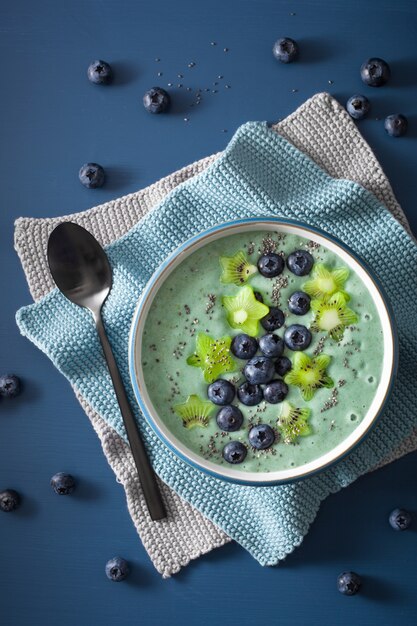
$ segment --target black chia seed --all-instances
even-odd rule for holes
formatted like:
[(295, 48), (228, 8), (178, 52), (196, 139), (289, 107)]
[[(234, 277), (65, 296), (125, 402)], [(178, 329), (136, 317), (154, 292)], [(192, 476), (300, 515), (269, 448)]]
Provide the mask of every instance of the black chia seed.
[(205, 310), (206, 314), (209, 314), (212, 310), (215, 305), (216, 301), (216, 295), (212, 293), (208, 293), (210, 294), (207, 294), (208, 301), (206, 304), (206, 308)]
[(337, 405), (339, 400), (339, 392), (337, 388), (333, 388), (331, 396), (324, 404), (320, 412), (322, 413), (328, 410), (329, 410)]
[(281, 290), (287, 287), (289, 283), (288, 277), (284, 275), (281, 275), (274, 281), (272, 290), (271, 299), (273, 304), (280, 307)]
[(315, 349), (314, 348), (313, 354), (314, 356), (318, 356), (323, 351), (325, 342), (327, 338), (326, 335), (325, 337), (321, 337)]

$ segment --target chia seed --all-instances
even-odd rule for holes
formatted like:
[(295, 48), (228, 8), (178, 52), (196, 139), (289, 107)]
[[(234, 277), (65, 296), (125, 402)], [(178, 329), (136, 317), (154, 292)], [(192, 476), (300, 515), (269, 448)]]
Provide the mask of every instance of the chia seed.
[(325, 342), (327, 338), (328, 337), (321, 337), (316, 347), (313, 352), (314, 357), (315, 356), (318, 356), (323, 351)]
[(276, 252), (277, 246), (278, 246), (278, 242), (273, 239), (270, 233), (268, 233), (262, 240), (262, 254), (267, 254)]
[(186, 313), (188, 316), (191, 312), (191, 310), (188, 304), (185, 304), (184, 307)]
[(206, 308), (205, 310), (206, 314), (209, 314), (212, 310), (215, 305), (216, 301), (216, 295), (212, 293), (209, 293), (208, 295), (207, 293), (208, 301), (206, 304)]
[(272, 292), (271, 297), (272, 303), (278, 306), (280, 305), (281, 291), (284, 288), (288, 287), (289, 280), (287, 276), (282, 275), (276, 279), (273, 284)]
[(339, 400), (339, 392), (337, 388), (334, 388), (332, 392), (331, 396), (324, 404), (320, 412), (322, 413), (328, 410), (329, 410), (337, 405)]

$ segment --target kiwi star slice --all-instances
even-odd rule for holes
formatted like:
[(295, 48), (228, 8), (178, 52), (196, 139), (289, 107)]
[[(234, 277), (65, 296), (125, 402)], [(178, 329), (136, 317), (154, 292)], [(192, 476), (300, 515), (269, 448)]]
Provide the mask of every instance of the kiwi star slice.
[(303, 285), (303, 290), (314, 298), (319, 299), (327, 298), (337, 292), (341, 292), (344, 295), (346, 302), (349, 301), (350, 297), (348, 293), (342, 290), (349, 275), (349, 270), (346, 268), (340, 268), (333, 270), (328, 269), (324, 264), (315, 264), (313, 268), (313, 277)]
[(245, 286), (240, 288), (237, 296), (223, 296), (222, 303), (227, 312), (227, 321), (231, 327), (251, 336), (257, 336), (259, 325), (259, 320), (266, 316), (270, 309), (262, 303), (256, 300), (253, 290), (250, 286)]
[(299, 352), (294, 355), (292, 370), (285, 375), (284, 379), (285, 383), (299, 387), (302, 396), (305, 401), (310, 401), (313, 397), (317, 389), (324, 387), (329, 388), (334, 386), (334, 381), (327, 374), (326, 370), (331, 361), (331, 357), (325, 354), (321, 354), (314, 358), (309, 357), (305, 352)]
[(281, 412), (277, 422), (278, 429), (281, 431), (284, 443), (289, 444), (295, 443), (299, 436), (307, 436), (311, 434), (312, 430), (307, 420), (309, 419), (311, 412), (309, 408), (299, 408), (286, 401), (284, 401), (281, 406)]
[(241, 250), (231, 257), (224, 256), (219, 259), (222, 269), (222, 273), (220, 279), (221, 283), (232, 283), (239, 286), (247, 282), (250, 276), (257, 272), (257, 267), (249, 263), (244, 252)]
[(331, 338), (336, 341), (340, 341), (343, 337), (345, 329), (349, 325), (357, 323), (358, 319), (358, 315), (352, 310), (346, 306), (346, 298), (342, 292), (337, 292), (325, 301), (317, 300), (311, 300), (311, 308), (315, 313), (315, 318), (311, 325), (311, 329), (316, 332), (321, 331), (326, 331)]
[(185, 403), (178, 404), (173, 407), (177, 414), (182, 420), (184, 427), (190, 429), (196, 426), (205, 427), (208, 425), (210, 416), (214, 408), (211, 402), (203, 401), (197, 394), (191, 394), (187, 399)]
[(238, 368), (230, 353), (231, 337), (223, 337), (219, 339), (214, 339), (208, 335), (200, 332), (196, 338), (196, 349), (194, 354), (190, 355), (187, 359), (187, 364), (192, 366), (201, 368), (206, 382), (210, 383), (214, 381), (222, 374), (228, 372), (234, 371)]

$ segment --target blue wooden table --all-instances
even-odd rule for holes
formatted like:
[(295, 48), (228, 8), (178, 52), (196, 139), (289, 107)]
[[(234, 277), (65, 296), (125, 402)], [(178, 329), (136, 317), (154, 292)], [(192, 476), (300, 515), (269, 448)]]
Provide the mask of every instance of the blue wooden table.
[[(417, 454), (413, 454), (363, 479), (326, 501), (304, 544), (278, 568), (262, 568), (235, 543), (206, 555), (170, 580), (162, 580), (152, 567), (127, 514), (123, 492), (106, 463), (98, 440), (68, 385), (39, 351), (19, 335), (13, 319), (16, 309), (31, 300), (13, 246), (13, 220), (20, 216), (53, 216), (81, 210), (135, 190), (196, 159), (222, 149), (236, 128), (246, 120), (273, 120), (284, 117), (315, 92), (328, 90), (343, 102), (354, 92), (363, 92), (372, 99), (372, 115), (359, 126), (377, 154), (415, 231), (417, 227), (415, 191), (417, 140), (417, 10), (413, 1), (228, 0), (139, 2), (135, 0), (37, 0), (1, 2), (0, 27), (1, 88), (0, 239), (0, 371), (16, 372), (25, 382), (25, 392), (12, 402), (0, 401), (0, 488), (13, 487), (24, 495), (24, 503), (16, 514), (0, 514), (0, 623), (5, 626), (74, 626), (138, 624), (142, 626), (235, 624), (239, 625), (267, 623), (294, 626), (415, 625), (417, 606)], [(369, 56), (383, 56), (392, 66), (392, 81), (381, 90), (366, 88), (359, 79), (359, 64)], [(173, 111), (167, 116), (150, 116), (142, 109), (142, 95), (150, 86), (172, 83)], [(84, 190), (76, 176), (81, 163), (99, 161), (108, 171), (108, 183), (100, 190)], [(272, 43), (280, 36), (290, 36), (299, 41), (302, 53), (299, 63), (280, 66), (271, 56)], [(110, 88), (95, 87), (86, 80), (87, 64), (97, 57), (112, 63), (117, 79)], [(119, 553), (133, 564), (132, 576), (122, 584), (111, 584), (104, 575), (104, 562)], [(336, 592), (336, 576), (344, 569), (352, 569), (364, 576), (363, 593), (351, 599)], [(411, 121), (408, 136), (397, 140), (386, 136), (381, 118), (393, 112), (403, 112)], [(415, 511), (414, 530), (396, 534), (387, 523), (388, 511), (399, 505)], [(48, 484), (56, 471), (72, 472), (80, 484), (72, 497), (57, 497)], [(209, 89), (199, 106), (188, 107), (192, 99), (186, 87)]]

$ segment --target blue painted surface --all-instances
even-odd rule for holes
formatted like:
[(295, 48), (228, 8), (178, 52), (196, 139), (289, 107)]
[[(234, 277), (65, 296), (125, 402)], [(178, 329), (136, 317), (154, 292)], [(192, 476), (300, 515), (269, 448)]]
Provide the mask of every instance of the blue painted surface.
[[(24, 495), (24, 504), (15, 515), (0, 515), (0, 622), (8, 626), (124, 624), (129, 621), (145, 625), (259, 624), (261, 620), (292, 626), (415, 624), (416, 601), (417, 456), (413, 454), (363, 479), (326, 501), (304, 544), (279, 567), (263, 569), (235, 544), (207, 555), (170, 580), (161, 581), (140, 544), (126, 510), (124, 496), (102, 454), (97, 438), (68, 386), (42, 354), (17, 334), (13, 312), (30, 298), (13, 246), (13, 220), (19, 216), (51, 216), (83, 209), (134, 190), (198, 158), (221, 149), (234, 130), (245, 120), (282, 118), (313, 93), (327, 89), (342, 101), (357, 90), (372, 98), (373, 112), (359, 127), (376, 152), (413, 227), (417, 231), (414, 183), (416, 173), (417, 97), (416, 9), (412, 0), (325, 1), (223, 0), (160, 2), (77, 0), (70, 2), (16, 0), (1, 5), (2, 94), (0, 100), (0, 254), (1, 260), (0, 371), (15, 371), (25, 380), (25, 393), (13, 402), (0, 401), (0, 487), (14, 487)], [(169, 116), (149, 116), (140, 105), (143, 92), (152, 85), (169, 83), (211, 89), (198, 107), (189, 108), (189, 91), (173, 88), (174, 108)], [(365, 88), (359, 80), (359, 66), (367, 56), (381, 56), (391, 63), (393, 80), (383, 89)], [(109, 172), (108, 184), (102, 190), (86, 190), (78, 183), (77, 172), (84, 161), (99, 161)], [(297, 64), (281, 66), (271, 56), (272, 42), (282, 34), (299, 40), (303, 58)], [(112, 87), (95, 87), (86, 80), (87, 64), (98, 56), (113, 64), (118, 78)], [(345, 567), (359, 571), (366, 580), (362, 595), (344, 599), (335, 589), (335, 577)], [(132, 561), (133, 573), (129, 580), (116, 586), (105, 579), (104, 563), (117, 553)], [(79, 480), (79, 488), (73, 497), (59, 498), (49, 487), (49, 478), (57, 471), (71, 471)], [(398, 504), (415, 511), (414, 531), (395, 533), (387, 524), (387, 513)], [(408, 136), (397, 140), (385, 135), (380, 117), (399, 111), (410, 117)]]

